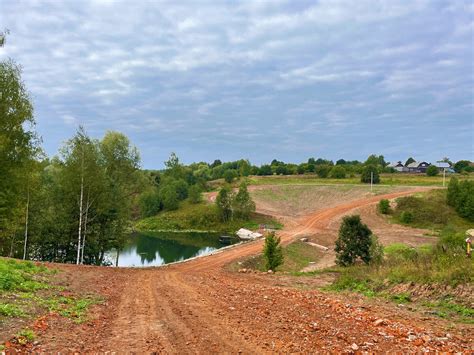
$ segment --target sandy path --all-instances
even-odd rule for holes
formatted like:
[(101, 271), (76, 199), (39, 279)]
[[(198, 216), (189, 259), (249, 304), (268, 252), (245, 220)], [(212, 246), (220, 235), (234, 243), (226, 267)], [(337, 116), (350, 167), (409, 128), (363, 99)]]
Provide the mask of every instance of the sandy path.
[[(82, 352), (101, 351), (118, 351), (182, 353), (213, 353), (218, 352), (233, 353), (296, 352), (309, 352), (317, 350), (334, 351), (352, 351), (356, 349), (375, 351), (393, 350), (400, 351), (419, 351), (423, 349), (450, 350), (467, 350), (466, 345), (460, 337), (465, 336), (467, 342), (473, 337), (450, 329), (455, 336), (447, 340), (436, 340), (444, 335), (442, 325), (429, 324), (429, 328), (425, 330), (411, 314), (397, 321), (389, 321), (382, 329), (372, 321), (383, 316), (383, 312), (348, 305), (332, 296), (315, 291), (304, 291), (278, 286), (268, 281), (269, 275), (258, 276), (225, 272), (223, 266), (239, 258), (261, 252), (263, 241), (259, 240), (232, 248), (214, 255), (157, 269), (139, 269), (127, 270), (115, 269), (116, 273), (124, 272), (127, 276), (117, 281), (124, 282), (116, 293), (111, 293), (107, 304), (97, 311), (99, 320), (82, 327), (83, 331), (75, 333), (74, 327), (65, 338), (58, 339), (55, 335), (56, 329), (50, 328), (44, 336), (39, 349), (44, 351), (73, 350)], [(296, 221), (279, 233), (284, 244), (302, 235), (313, 234), (325, 229), (336, 218), (357, 208), (371, 205), (383, 198), (394, 198), (421, 190), (411, 190), (359, 199), (315, 212)], [(95, 278), (104, 268), (95, 268)], [(415, 344), (410, 334), (419, 340)]]

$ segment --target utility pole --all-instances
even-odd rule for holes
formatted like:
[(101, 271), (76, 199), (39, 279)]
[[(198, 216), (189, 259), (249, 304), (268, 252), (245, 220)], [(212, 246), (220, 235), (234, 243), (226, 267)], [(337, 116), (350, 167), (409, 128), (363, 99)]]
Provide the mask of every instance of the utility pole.
[(443, 168), (443, 187), (445, 187), (445, 182), (446, 172), (446, 168)]

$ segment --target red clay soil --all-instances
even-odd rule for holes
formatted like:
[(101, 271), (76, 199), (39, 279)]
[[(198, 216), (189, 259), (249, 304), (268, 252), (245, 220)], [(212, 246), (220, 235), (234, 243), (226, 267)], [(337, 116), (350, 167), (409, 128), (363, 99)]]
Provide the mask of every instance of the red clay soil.
[[(473, 349), (472, 326), (455, 325), (448, 328), (448, 322), (415, 315), (391, 305), (373, 305), (362, 299), (341, 299), (336, 296), (315, 290), (305, 290), (279, 285), (279, 275), (231, 273), (223, 267), (236, 259), (261, 252), (262, 240), (237, 246), (214, 255), (160, 268), (134, 269), (94, 267), (59, 266), (79, 284), (103, 294), (107, 302), (94, 308), (91, 321), (81, 325), (53, 317), (47, 318), (39, 331), (38, 344), (31, 349), (37, 351), (99, 352), (112, 351), (144, 353), (149, 352), (184, 353), (241, 352), (248, 353), (329, 351), (333, 352), (388, 351), (404, 352), (433, 351), (468, 352)], [(357, 200), (311, 214), (279, 233), (284, 243), (288, 243), (301, 235), (323, 229), (335, 218), (354, 209), (372, 204), (383, 198), (393, 198), (417, 191), (412, 189), (408, 192), (400, 192)]]

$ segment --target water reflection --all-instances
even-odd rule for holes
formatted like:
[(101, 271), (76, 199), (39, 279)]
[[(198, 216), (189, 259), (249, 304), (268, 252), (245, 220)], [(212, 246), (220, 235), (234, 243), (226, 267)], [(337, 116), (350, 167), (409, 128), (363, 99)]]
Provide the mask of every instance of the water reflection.
[[(180, 261), (197, 256), (206, 255), (224, 246), (218, 239), (219, 235), (213, 234), (191, 233), (143, 233), (133, 235), (124, 249), (120, 251), (118, 261), (118, 266), (129, 267), (134, 267), (157, 266), (173, 262)], [(108, 260), (115, 265), (116, 255), (116, 251), (110, 251), (107, 255)]]

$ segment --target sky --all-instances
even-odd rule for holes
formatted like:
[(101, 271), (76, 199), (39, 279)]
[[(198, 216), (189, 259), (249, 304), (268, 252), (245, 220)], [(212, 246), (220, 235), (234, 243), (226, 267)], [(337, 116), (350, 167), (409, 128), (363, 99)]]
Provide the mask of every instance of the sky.
[(161, 168), (171, 152), (176, 152), (182, 162), (248, 159), (256, 165), (275, 159), (298, 163), (315, 156), (331, 159), (364, 160), (371, 153), (384, 155), (387, 161), (405, 161), (410, 155), (419, 160), (435, 161), (447, 156), (453, 160), (474, 159), (474, 5), (472, 1), (367, 0), (213, 1), (113, 1), (99, 0), (42, 1), (0, 0), (0, 29), (10, 29), (5, 46), (0, 49), (0, 59), (12, 58), (23, 67), (23, 79), (34, 103), (37, 128), (48, 156), (55, 155), (63, 142), (72, 136), (79, 125), (83, 125), (92, 137), (101, 138), (107, 130), (123, 131), (140, 150), (143, 168)]

